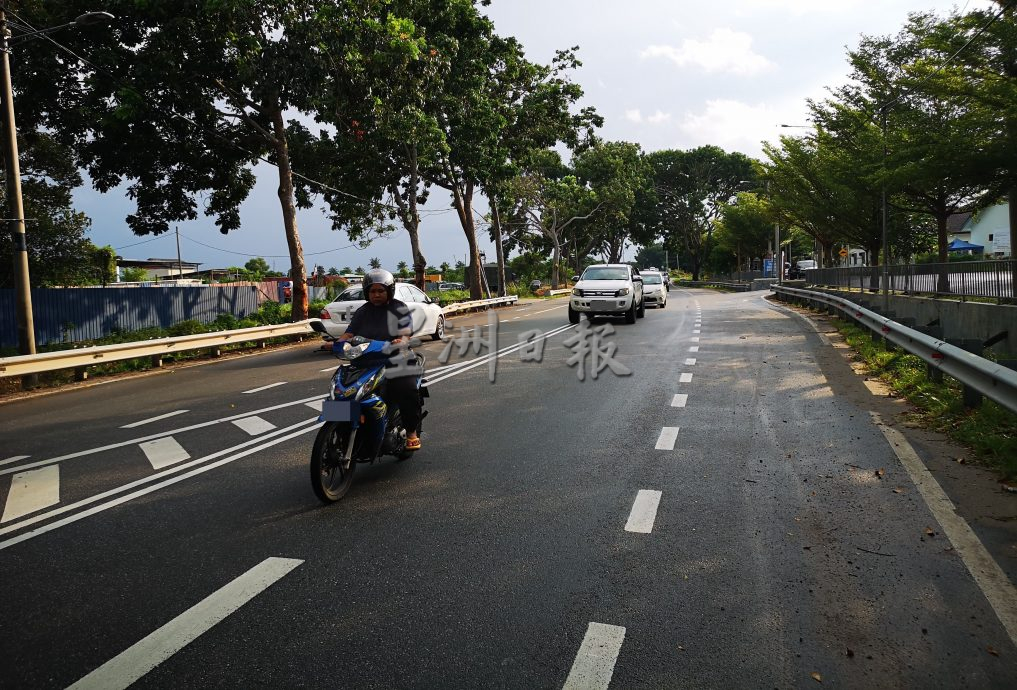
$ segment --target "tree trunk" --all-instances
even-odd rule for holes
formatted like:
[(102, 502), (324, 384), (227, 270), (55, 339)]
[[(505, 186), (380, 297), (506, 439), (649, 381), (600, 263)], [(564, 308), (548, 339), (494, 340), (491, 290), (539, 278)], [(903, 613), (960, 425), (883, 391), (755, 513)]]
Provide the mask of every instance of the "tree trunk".
[(1009, 303), (1017, 303), (1017, 250), (1017, 233), (1014, 232), (1017, 227), (1017, 186), (1012, 186), (1008, 191), (1008, 222), (1010, 237), (1010, 265), (1011, 275)]
[(493, 214), (493, 220), (495, 235), (496, 252), (497, 256), (499, 285), (498, 296), (503, 297), (507, 296), (506, 273), (502, 231), (496, 198), (493, 195), (490, 200)]
[(551, 285), (551, 289), (555, 290), (559, 289), (560, 269), (560, 263), (561, 251), (560, 244), (556, 236), (552, 237), (554, 244), (552, 258)]
[(945, 208), (945, 203), (939, 210), (936, 217), (937, 223), (937, 235), (939, 248), (938, 253), (938, 257), (940, 264), (940, 268), (937, 283), (937, 292), (945, 294), (950, 292), (949, 269), (948, 263), (949, 259), (948, 249), (947, 226), (947, 221), (949, 214)]
[(414, 144), (409, 151), (410, 171), (408, 209), (408, 217), (404, 219), (404, 224), (410, 237), (414, 274), (414, 283), (421, 290), (425, 290), (425, 282), (426, 260), (420, 249), (419, 234), (419, 216), (417, 202), (419, 179), (417, 148)]
[(286, 238), (291, 262), (291, 275), (293, 283), (291, 294), (292, 303), (291, 320), (297, 322), (308, 318), (308, 298), (306, 280), (306, 272), (300, 239), (297, 228), (293, 182), (282, 110), (278, 106), (278, 98), (275, 102), (276, 107), (272, 113), (274, 136), (275, 152), (279, 178), (278, 196), (281, 204)]
[(481, 299), (483, 294), (483, 285), (481, 275), (483, 268), (480, 261), (474, 221), (473, 216), (472, 201), (474, 186), (472, 182), (466, 182), (462, 188), (457, 184), (452, 185), (454, 206), (457, 212), (468, 243), (469, 251), (469, 263), (472, 273), (469, 287), (472, 300)]

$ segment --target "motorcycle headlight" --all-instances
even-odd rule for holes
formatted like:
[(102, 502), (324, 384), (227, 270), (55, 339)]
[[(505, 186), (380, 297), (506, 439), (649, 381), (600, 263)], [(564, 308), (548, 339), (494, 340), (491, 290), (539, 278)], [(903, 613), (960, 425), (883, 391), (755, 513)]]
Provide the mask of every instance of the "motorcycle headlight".
[(583, 297), (583, 293), (582, 289), (577, 288), (573, 288), (572, 293), (575, 296)]
[(630, 293), (630, 288), (627, 287), (619, 289), (616, 293), (616, 296), (619, 297), (627, 295)]

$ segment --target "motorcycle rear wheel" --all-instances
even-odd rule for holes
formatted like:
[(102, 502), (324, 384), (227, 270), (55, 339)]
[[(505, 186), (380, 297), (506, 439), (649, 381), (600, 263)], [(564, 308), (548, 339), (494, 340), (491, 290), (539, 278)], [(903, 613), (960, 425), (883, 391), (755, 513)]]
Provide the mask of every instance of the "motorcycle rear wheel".
[(349, 467), (344, 469), (343, 462), (352, 429), (348, 423), (326, 422), (317, 434), (313, 447), (310, 466), (310, 472), (312, 487), (318, 498), (325, 503), (331, 503), (340, 500), (347, 492), (352, 484), (356, 464), (355, 460), (351, 461)]

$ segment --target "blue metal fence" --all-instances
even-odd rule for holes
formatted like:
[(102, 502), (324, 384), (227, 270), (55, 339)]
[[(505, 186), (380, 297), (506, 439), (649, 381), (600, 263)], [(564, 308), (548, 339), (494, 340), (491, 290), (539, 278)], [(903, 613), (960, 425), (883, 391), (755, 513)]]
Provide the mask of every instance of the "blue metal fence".
[[(100, 338), (118, 330), (129, 331), (152, 327), (168, 327), (179, 321), (191, 319), (210, 324), (222, 313), (241, 318), (257, 311), (259, 303), (259, 289), (251, 286), (199, 286), (78, 288), (35, 289), (31, 291), (36, 339), (38, 346), (66, 340), (72, 342)], [(0, 347), (17, 347), (17, 340), (14, 290), (3, 288), (0, 292)]]

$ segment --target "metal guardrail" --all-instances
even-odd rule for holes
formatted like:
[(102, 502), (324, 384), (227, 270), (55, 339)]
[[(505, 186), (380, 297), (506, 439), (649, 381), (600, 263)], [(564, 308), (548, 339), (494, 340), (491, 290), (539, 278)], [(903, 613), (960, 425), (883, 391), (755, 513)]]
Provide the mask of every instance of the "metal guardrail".
[[(77, 369), (83, 378), (87, 367), (112, 362), (147, 357), (158, 358), (164, 355), (191, 350), (213, 348), (242, 342), (261, 341), (281, 336), (313, 334), (309, 324), (312, 319), (298, 322), (214, 332), (100, 346), (86, 347), (47, 353), (0, 358), (0, 378), (34, 374), (64, 369)], [(514, 304), (518, 299), (517, 295), (458, 303), (443, 308), (444, 314), (506, 304)]]
[(450, 314), (462, 311), (468, 311), (472, 309), (478, 309), (493, 306), (514, 304), (519, 298), (515, 295), (510, 296), (453, 303), (443, 308), (443, 314)]
[(235, 343), (265, 340), (281, 336), (309, 334), (314, 332), (309, 328), (309, 319), (299, 322), (214, 332), (100, 346), (86, 347), (47, 353), (0, 358), (0, 377), (20, 376), (62, 369), (82, 369), (89, 366), (136, 358), (153, 357), (196, 349), (213, 348)]
[(1013, 370), (891, 320), (845, 299), (823, 293), (774, 285), (773, 289), (779, 297), (785, 295), (811, 302), (824, 304), (838, 309), (879, 335), (974, 390), (1017, 413), (1017, 371)]
[(751, 284), (747, 283), (736, 283), (721, 281), (704, 281), (678, 280), (675, 284), (680, 287), (721, 287), (737, 291), (751, 291)]

